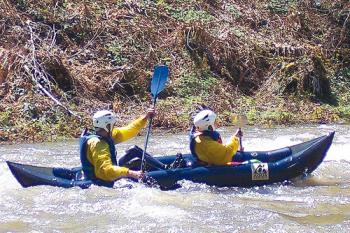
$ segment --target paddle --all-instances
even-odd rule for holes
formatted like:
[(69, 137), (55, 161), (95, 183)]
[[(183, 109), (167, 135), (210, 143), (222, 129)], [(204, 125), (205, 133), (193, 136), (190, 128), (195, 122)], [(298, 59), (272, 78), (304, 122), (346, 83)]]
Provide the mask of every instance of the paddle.
[[(157, 98), (159, 93), (164, 89), (166, 82), (168, 78), (169, 72), (168, 66), (164, 65), (159, 65), (155, 67), (151, 83), (152, 104), (154, 108), (155, 107)], [(145, 141), (141, 164), (141, 170), (143, 173), (145, 168), (144, 163), (145, 155), (147, 148), (153, 118), (152, 116), (149, 121), (148, 128)]]
[(242, 145), (242, 133), (241, 129), (247, 122), (248, 121), (246, 116), (244, 115), (236, 115), (238, 114), (234, 115), (232, 119), (233, 123), (239, 127), (239, 133), (240, 131), (239, 135), (240, 149), (238, 150), (243, 151), (244, 151), (244, 149)]

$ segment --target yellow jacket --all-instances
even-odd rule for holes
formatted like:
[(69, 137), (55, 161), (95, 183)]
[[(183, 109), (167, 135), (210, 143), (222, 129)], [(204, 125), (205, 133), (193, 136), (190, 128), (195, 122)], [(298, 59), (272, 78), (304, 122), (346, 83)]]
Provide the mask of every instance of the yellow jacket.
[[(127, 174), (129, 169), (124, 167), (114, 166), (112, 163), (109, 147), (107, 143), (103, 140), (101, 140), (97, 137), (93, 137), (87, 141), (87, 158), (94, 168), (94, 173), (97, 178), (107, 181), (113, 181)], [(112, 138), (115, 144), (125, 141), (136, 136), (140, 131), (147, 123), (147, 118), (141, 117), (132, 122), (128, 125), (124, 127), (114, 127), (112, 131)]]
[(237, 151), (239, 146), (239, 141), (238, 137), (232, 136), (230, 140), (226, 144), (222, 144), (214, 140), (208, 136), (199, 135), (195, 137), (195, 151), (198, 157), (198, 159), (211, 165), (225, 165), (229, 162), (231, 162), (233, 157)]

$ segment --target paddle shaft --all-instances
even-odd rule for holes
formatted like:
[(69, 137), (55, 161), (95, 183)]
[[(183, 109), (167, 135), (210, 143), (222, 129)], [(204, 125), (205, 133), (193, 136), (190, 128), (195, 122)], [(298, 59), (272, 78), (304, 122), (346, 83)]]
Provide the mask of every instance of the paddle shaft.
[[(141, 171), (144, 172), (145, 168), (144, 164), (145, 162), (145, 156), (147, 148), (149, 137), (151, 129), (152, 121), (153, 121), (153, 117), (150, 117), (150, 118), (147, 131), (144, 147), (143, 154), (142, 154)], [(154, 97), (152, 106), (155, 107), (156, 101), (156, 97)]]
[(243, 151), (244, 150), (242, 144), (242, 134), (240, 126), (239, 128), (239, 137), (240, 151)]
[(239, 145), (239, 149), (240, 151), (244, 151), (244, 149), (242, 143), (242, 132), (241, 128), (245, 123), (244, 124), (245, 119), (244, 121), (244, 116), (240, 115), (238, 115), (233, 118), (233, 123), (238, 125), (239, 126), (238, 131)]
[[(153, 77), (151, 83), (151, 92), (153, 99), (153, 108), (155, 108), (157, 98), (159, 93), (164, 89), (169, 73), (168, 67), (164, 65), (160, 65), (162, 66), (157, 66), (154, 71)], [(153, 115), (152, 115), (149, 120), (148, 128), (145, 141), (141, 164), (141, 171), (144, 172), (145, 168), (145, 156), (147, 148), (152, 123), (153, 119)]]

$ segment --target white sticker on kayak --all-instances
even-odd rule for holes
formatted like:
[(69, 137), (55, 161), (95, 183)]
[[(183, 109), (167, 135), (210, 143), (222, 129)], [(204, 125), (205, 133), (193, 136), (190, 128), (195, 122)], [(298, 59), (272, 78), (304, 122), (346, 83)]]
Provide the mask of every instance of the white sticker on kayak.
[(269, 173), (268, 164), (266, 163), (253, 163), (251, 164), (252, 176), (252, 180), (269, 180)]

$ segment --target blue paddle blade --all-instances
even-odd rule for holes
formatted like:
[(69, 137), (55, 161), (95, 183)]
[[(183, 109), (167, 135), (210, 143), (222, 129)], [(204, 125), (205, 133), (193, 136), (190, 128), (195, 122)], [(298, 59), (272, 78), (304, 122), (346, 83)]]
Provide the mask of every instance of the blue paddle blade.
[(152, 79), (151, 86), (151, 91), (153, 98), (156, 98), (159, 93), (163, 90), (167, 81), (169, 74), (169, 70), (168, 66), (164, 65), (160, 65), (155, 67), (154, 72)]

